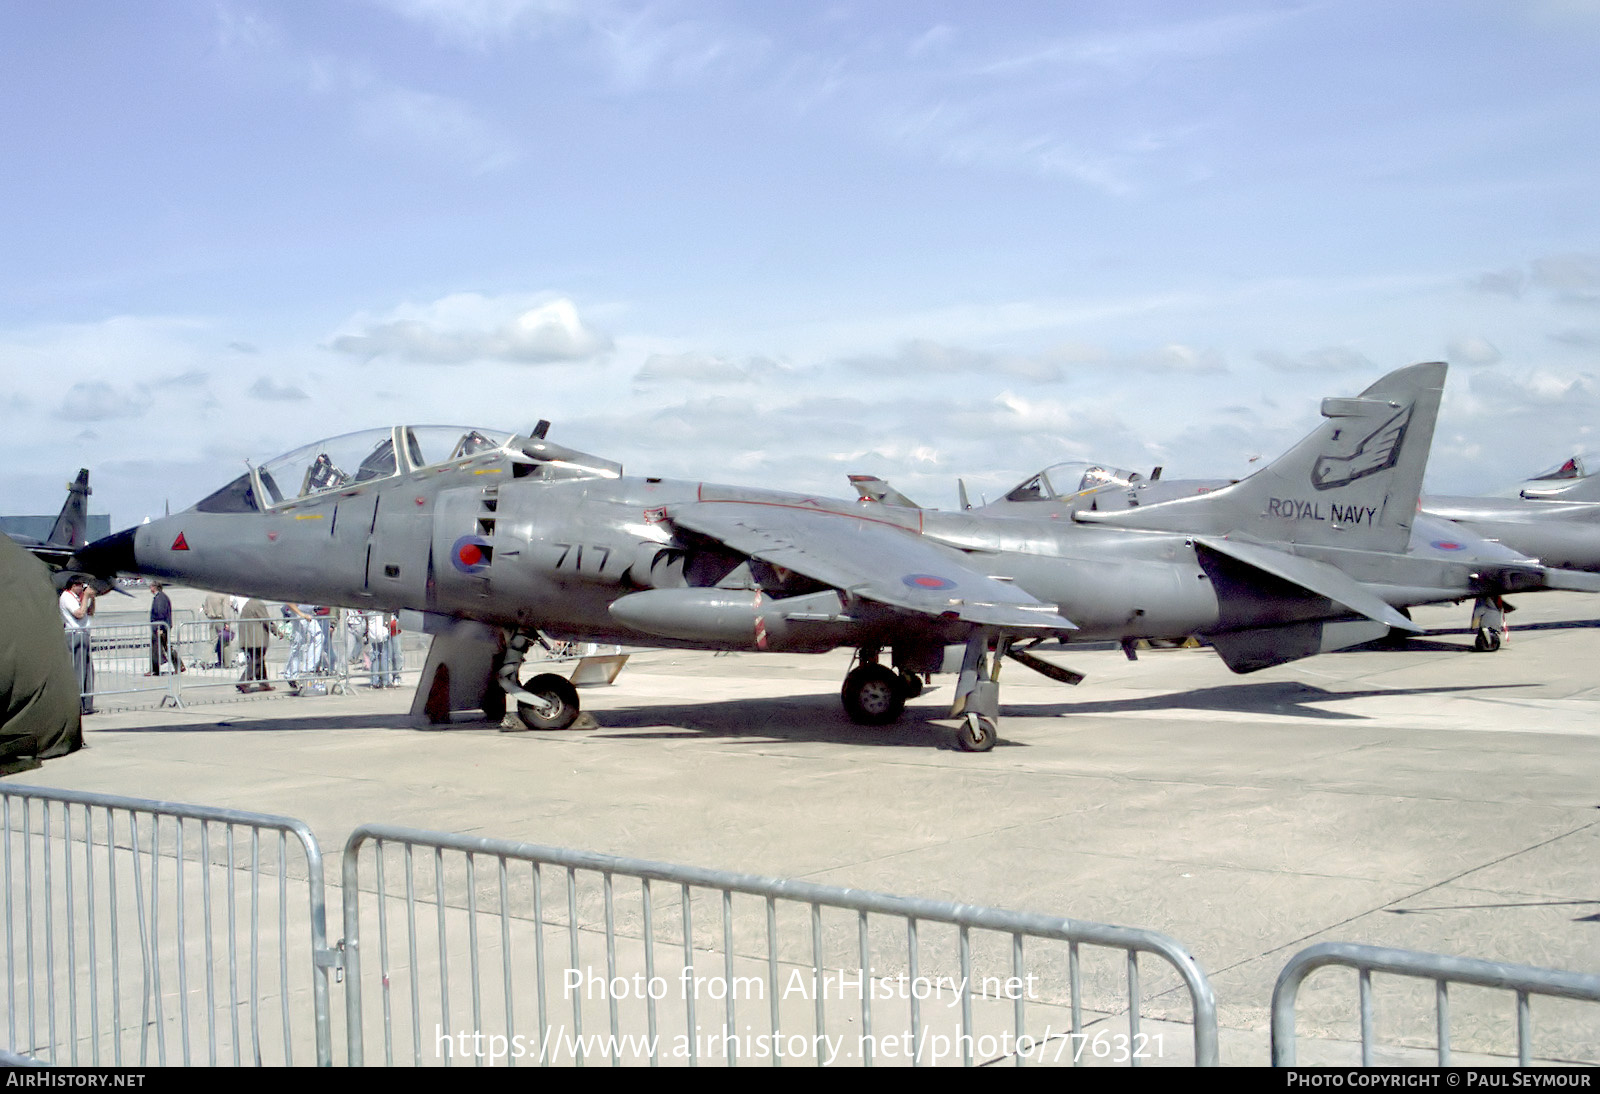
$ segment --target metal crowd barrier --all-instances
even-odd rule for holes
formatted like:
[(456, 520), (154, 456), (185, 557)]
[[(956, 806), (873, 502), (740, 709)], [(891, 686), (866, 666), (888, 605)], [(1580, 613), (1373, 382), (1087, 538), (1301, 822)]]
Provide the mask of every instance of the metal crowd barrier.
[[(382, 1063), (582, 1063), (591, 1058), (619, 1063), (782, 1061), (787, 1057), (823, 1063), (893, 1061), (921, 1065), (957, 1062), (1138, 1063), (1174, 1052), (1207, 1067), (1219, 1063), (1213, 990), (1195, 960), (1175, 942), (1155, 932), (487, 839), (368, 824), (351, 834), (343, 855), (347, 1033), (350, 1064), (364, 1064), (367, 1022), (382, 1044)], [(1155, 1000), (1192, 1031), (1192, 1051), (1140, 1026), (1146, 999)], [(1090, 961), (1084, 947), (1113, 951), (1109, 962)], [(382, 1015), (363, 1012), (368, 992), (375, 992)], [(1141, 953), (1161, 959), (1153, 975), (1138, 963)], [(363, 953), (370, 945), (378, 968), (363, 971)], [(1109, 1024), (1124, 1017), (1126, 1034)], [(363, 849), (371, 871), (362, 878)]]
[(1514, 991), (1518, 1065), (1528, 1067), (1534, 1056), (1530, 996), (1537, 995), (1600, 1003), (1600, 975), (1587, 974), (1365, 945), (1329, 942), (1315, 945), (1296, 954), (1279, 974), (1272, 1001), (1272, 1059), (1274, 1066), (1296, 1066), (1296, 1001), (1301, 985), (1314, 970), (1335, 964), (1358, 971), (1361, 1055), (1362, 1066), (1370, 1068), (1375, 1037), (1371, 975), (1374, 971), (1434, 981), (1437, 1059), (1439, 1067), (1451, 1067), (1451, 1048), (1449, 984), (1461, 984)]
[[(1201, 968), (1176, 942), (1156, 932), (385, 825), (362, 826), (348, 838), (341, 863), (345, 940), (328, 947), (322, 853), (303, 822), (277, 816), (0, 783), (0, 869), (4, 870), (5, 1062), (105, 1066), (282, 1064), (334, 1062), (329, 974), (346, 971), (346, 1062), (363, 1065), (368, 1036), (381, 1040), (384, 1063), (690, 1063), (1133, 1064), (1154, 1060), (1212, 1066), (1219, 1062), (1215, 996)], [(1600, 976), (1346, 943), (1322, 943), (1298, 953), (1282, 970), (1272, 1000), (1272, 1063), (1295, 1066), (1298, 991), (1312, 971), (1333, 964), (1358, 971), (1362, 1065), (1374, 1062), (1373, 971), (1433, 982), (1438, 1065), (1451, 1066), (1451, 984), (1514, 992), (1518, 1063), (1534, 1062), (1531, 995), (1600, 1004)]]
[[(198, 619), (176, 623), (171, 632), (166, 672), (152, 669), (152, 638), (166, 630), (165, 625), (141, 622), (94, 624), (90, 630), (95, 674), (88, 694), (97, 706), (104, 697), (123, 696), (123, 705), (140, 705), (140, 701), (158, 698), (161, 705), (183, 706), (186, 695), (214, 688), (226, 694), (237, 690), (245, 674), (238, 643), (239, 621)], [(321, 648), (326, 653), (313, 664), (298, 666), (293, 677), (303, 694), (344, 693), (359, 683), (370, 687), (397, 687), (413, 681), (405, 679), (404, 635), (394, 636), (385, 650), (373, 651), (364, 644), (355, 648), (354, 659), (343, 619), (333, 619)], [(288, 638), (274, 638), (268, 644), (265, 664), (266, 680), (276, 691), (285, 692), (292, 686), (286, 677), (293, 648)], [(225, 622), (234, 638), (219, 649), (219, 631)], [(287, 636), (289, 627), (274, 619)]]
[(178, 662), (174, 660), (175, 649), (169, 645), (169, 655), (158, 666), (152, 662), (152, 645), (163, 637), (170, 637), (165, 624), (145, 623), (93, 625), (89, 630), (93, 665), (93, 677), (89, 693), (93, 698), (147, 692), (162, 693), (161, 705), (179, 705)]
[[(104, 610), (108, 600), (102, 599), (97, 602), (97, 610), (92, 619), (92, 625), (97, 628), (103, 626), (124, 626), (141, 625), (147, 627), (151, 625), (148, 610), (126, 611)], [(173, 629), (196, 620), (196, 612), (191, 609), (173, 609), (171, 622)]]
[(293, 1064), (309, 1018), (316, 1063), (332, 1063), (328, 979), (333, 961), (326, 944), (322, 858), (317, 843), (303, 822), (268, 815), (0, 783), (0, 856), (5, 876), (4, 943), (7, 1050), (58, 1065)]

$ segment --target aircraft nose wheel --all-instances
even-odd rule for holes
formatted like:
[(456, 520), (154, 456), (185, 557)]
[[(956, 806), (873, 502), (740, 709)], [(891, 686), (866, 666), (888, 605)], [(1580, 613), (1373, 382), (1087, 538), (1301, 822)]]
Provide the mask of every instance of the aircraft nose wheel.
[(541, 714), (535, 705), (519, 701), (517, 705), (518, 718), (530, 729), (541, 730), (556, 730), (569, 728), (577, 719), (580, 712), (580, 701), (575, 687), (566, 679), (551, 672), (536, 676), (524, 686), (525, 690), (547, 703), (554, 709)]
[(1498, 629), (1487, 627), (1481, 627), (1478, 631), (1474, 643), (1474, 649), (1480, 652), (1495, 652), (1501, 647), (1501, 633)]
[(972, 752), (987, 752), (995, 746), (997, 739), (997, 730), (993, 721), (987, 717), (973, 712), (968, 712), (964, 716), (956, 735), (957, 746), (962, 750)]
[(907, 697), (907, 687), (899, 674), (880, 664), (864, 664), (851, 671), (845, 679), (841, 693), (841, 699), (848, 715), (855, 723), (866, 725), (886, 725), (894, 722), (901, 716)]

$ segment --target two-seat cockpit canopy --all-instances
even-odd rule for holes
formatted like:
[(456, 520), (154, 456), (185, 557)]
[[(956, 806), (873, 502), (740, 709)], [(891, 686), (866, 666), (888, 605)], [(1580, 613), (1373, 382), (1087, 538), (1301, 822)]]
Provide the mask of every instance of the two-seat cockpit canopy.
[(254, 466), (242, 476), (198, 503), (196, 509), (203, 512), (251, 512), (291, 505), (333, 492), (346, 491), (411, 475), (483, 470), (490, 465), (509, 466), (515, 475), (558, 478), (620, 475), (620, 465), (570, 450), (542, 439), (542, 428), (530, 436), (502, 429), (450, 426), (400, 426), (369, 429), (315, 442)]
[(1066, 501), (1111, 489), (1128, 489), (1145, 480), (1146, 476), (1137, 472), (1084, 461), (1068, 461), (1052, 465), (1025, 480), (1003, 497), (1010, 502), (1049, 501)]

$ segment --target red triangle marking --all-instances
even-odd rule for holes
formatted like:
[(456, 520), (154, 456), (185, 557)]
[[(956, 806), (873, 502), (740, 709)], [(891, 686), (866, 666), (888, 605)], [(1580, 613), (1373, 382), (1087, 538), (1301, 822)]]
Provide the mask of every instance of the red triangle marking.
[(190, 549), (186, 541), (184, 533), (180, 532), (177, 537), (173, 542), (170, 549), (174, 551), (187, 551)]

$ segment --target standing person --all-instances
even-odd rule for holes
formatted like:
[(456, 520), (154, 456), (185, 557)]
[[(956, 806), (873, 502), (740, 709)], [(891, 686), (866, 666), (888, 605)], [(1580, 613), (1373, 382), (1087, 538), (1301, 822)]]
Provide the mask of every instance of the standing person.
[(310, 604), (285, 604), (283, 610), (290, 623), (290, 652), (283, 673), (292, 694), (301, 694), (303, 678), (314, 676), (320, 672), (324, 651), (322, 628), (316, 616), (317, 606)]
[(150, 645), (151, 667), (147, 675), (158, 675), (165, 671), (177, 671), (177, 660), (171, 641), (171, 630), (173, 616), (171, 602), (161, 583), (151, 582), (150, 586), (153, 596), (150, 612)]
[(230, 664), (236, 637), (230, 624), (236, 617), (237, 611), (230, 597), (223, 593), (210, 593), (203, 600), (202, 611), (211, 622), (215, 641), (215, 668), (225, 668)]
[(373, 651), (373, 670), (372, 686), (376, 688), (399, 686), (402, 666), (400, 626), (397, 614), (385, 612), (373, 612), (369, 614), (368, 640)]
[(269, 633), (275, 630), (265, 607), (259, 599), (250, 598), (239, 611), (239, 641), (245, 655), (246, 663), (243, 677), (237, 687), (240, 692), (270, 691), (274, 688), (266, 680), (265, 658)]
[(367, 617), (368, 613), (358, 609), (345, 609), (344, 616), (346, 639), (346, 657), (347, 675), (360, 675), (370, 670), (370, 652), (366, 647), (368, 630)]
[(388, 628), (388, 618), (385, 613), (370, 611), (363, 614), (367, 629), (367, 640), (371, 655), (371, 675), (369, 683), (372, 688), (382, 688), (388, 685), (388, 678), (391, 653), (391, 638)]
[(395, 613), (383, 613), (389, 638), (387, 663), (390, 675), (388, 680), (389, 686), (398, 687), (401, 682), (401, 673), (403, 668), (402, 633), (399, 615)]
[(80, 692), (80, 710), (82, 714), (94, 713), (93, 686), (93, 668), (91, 644), (91, 620), (95, 610), (95, 594), (82, 577), (74, 576), (59, 599), (63, 623), (72, 655)]

